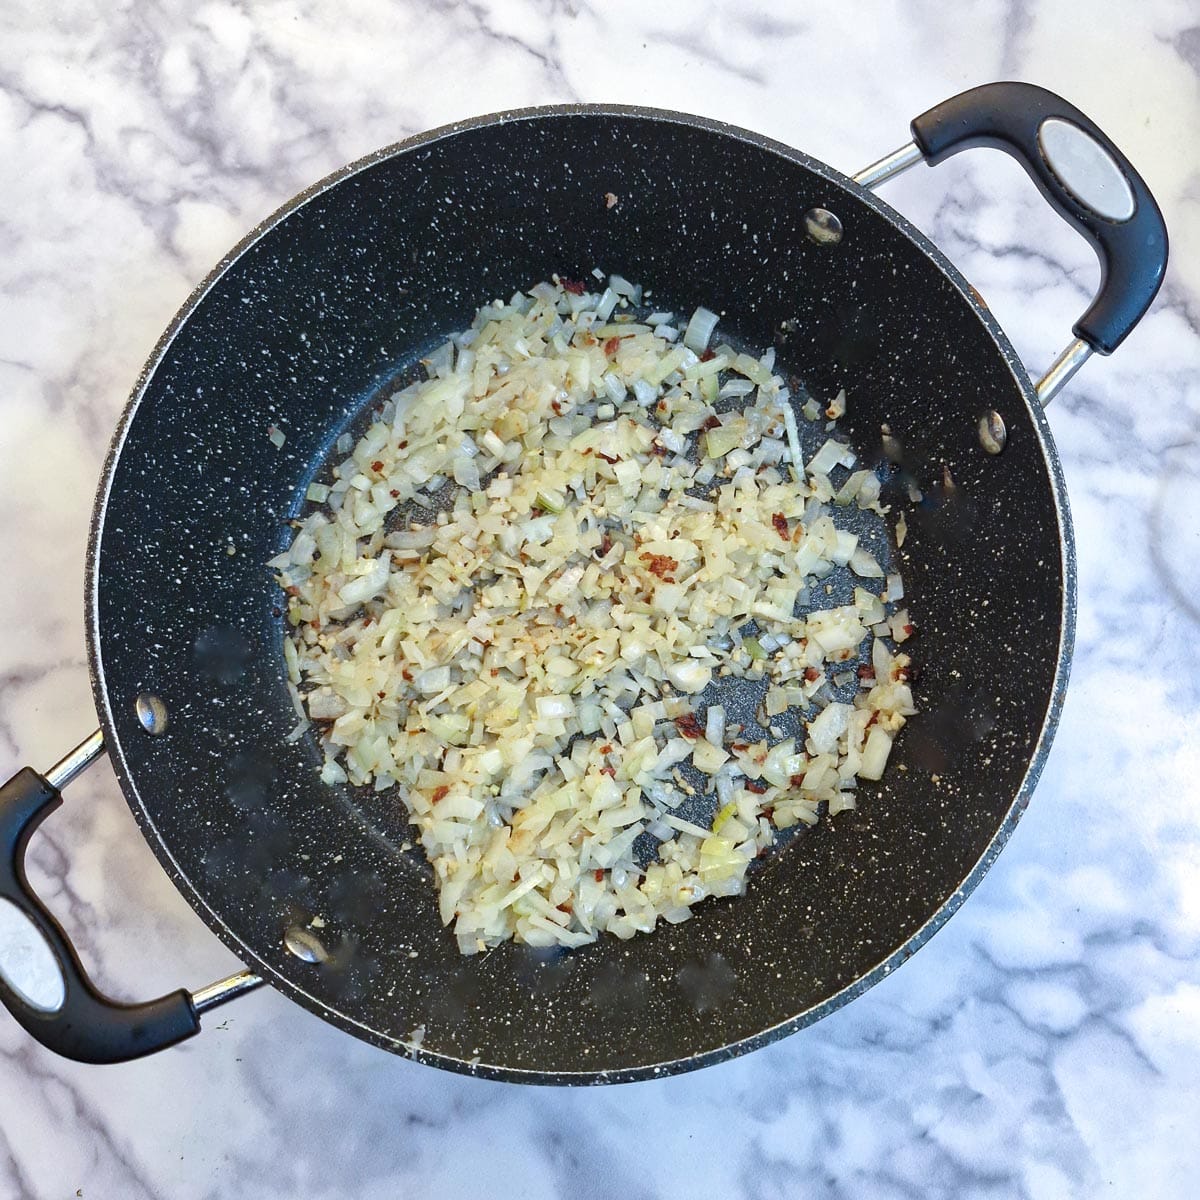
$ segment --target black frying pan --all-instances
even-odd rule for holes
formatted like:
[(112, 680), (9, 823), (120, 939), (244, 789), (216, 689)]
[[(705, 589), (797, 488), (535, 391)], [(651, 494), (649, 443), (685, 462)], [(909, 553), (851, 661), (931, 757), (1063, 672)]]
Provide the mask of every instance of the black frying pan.
[[(44, 776), (25, 769), (0, 791), (0, 892), (36, 922), (57, 955), (66, 986), (62, 1007), (43, 1012), (4, 982), (0, 997), (25, 1028), (49, 1048), (86, 1062), (132, 1059), (195, 1034), (202, 1011), (264, 981), (356, 1036), (441, 1067), (536, 1083), (624, 1080), (697, 1067), (753, 1048), (833, 1011), (905, 960), (955, 910), (1000, 850), (1033, 791), (1060, 708), (1073, 630), (1073, 548), (1060, 471), (1041, 406), (1092, 350), (1110, 354), (1150, 304), (1165, 268), (1167, 240), (1159, 209), (1126, 159), (1085, 116), (1048, 91), (999, 83), (958, 96), (912, 122), (914, 143), (852, 179), (783, 145), (711, 121), (643, 109), (597, 106), (520, 111), (449, 127), (376, 154), (319, 183), (266, 222), (217, 266), (165, 333), (137, 384), (112, 446), (96, 504), (89, 557), (87, 623), (95, 695), (103, 729)], [(692, 920), (625, 943), (609, 938), (571, 954), (535, 955), (513, 944), (464, 960), (439, 922), (429, 873), (418, 852), (401, 849), (407, 828), (397, 800), (321, 785), (315, 740), (283, 741), (295, 721), (281, 666), (281, 597), (264, 564), (287, 543), (286, 524), (335, 442), (423, 352), (468, 321), (477, 305), (558, 273), (583, 277), (597, 265), (653, 287), (656, 305), (684, 312), (700, 302), (726, 314), (722, 327), (755, 346), (777, 345), (781, 363), (820, 397), (846, 386), (852, 403), (842, 424), (864, 460), (879, 463), (911, 530), (899, 557), (920, 633), (918, 707), (881, 788), (863, 789), (859, 809), (804, 835), (760, 866), (745, 898), (706, 902)], [(96, 993), (60, 928), (29, 889), (21, 866), (26, 842), (67, 781), (106, 747), (142, 831), (182, 893), (250, 969), (219, 985), (131, 1007)], [(1058, 363), (1036, 389), (986, 308), (944, 256), (867, 189), (905, 166), (982, 143), (1014, 153), (1055, 208), (1095, 243), (1105, 269), (1100, 293)], [(266, 436), (272, 424), (287, 435), (279, 450)], [(904, 450), (882, 444), (885, 421)]]

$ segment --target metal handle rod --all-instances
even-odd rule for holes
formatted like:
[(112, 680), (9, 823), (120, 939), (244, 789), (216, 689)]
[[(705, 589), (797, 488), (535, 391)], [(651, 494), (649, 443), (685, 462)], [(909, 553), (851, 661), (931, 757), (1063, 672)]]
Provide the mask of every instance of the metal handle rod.
[(1076, 373), (1093, 353), (1092, 347), (1079, 338), (1075, 338), (1058, 356), (1048, 370), (1036, 384), (1036, 394), (1044, 408)]
[(105, 750), (103, 731), (97, 730), (51, 767), (44, 775), (45, 780), (54, 788), (60, 791), (96, 761)]
[(264, 985), (265, 980), (251, 971), (244, 969), (230, 976), (191, 993), (192, 1003), (197, 1014), (201, 1014), (238, 998)]
[(925, 161), (922, 152), (914, 140), (880, 159), (851, 177), (857, 183), (866, 188), (872, 189), (891, 179), (920, 162)]

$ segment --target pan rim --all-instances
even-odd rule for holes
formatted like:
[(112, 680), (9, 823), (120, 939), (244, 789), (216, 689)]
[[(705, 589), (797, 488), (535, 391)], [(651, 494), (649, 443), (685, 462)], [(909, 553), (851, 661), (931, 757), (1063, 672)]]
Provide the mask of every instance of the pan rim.
[[(578, 1085), (641, 1081), (686, 1072), (741, 1056), (821, 1020), (871, 988), (909, 958), (947, 922), (983, 878), (1011, 836), (1039, 781), (1061, 716), (1075, 634), (1077, 579), (1075, 545), (1064, 476), (1046, 416), (1029, 376), (1006, 335), (959, 270), (929, 238), (875, 194), (828, 165), (785, 143), (716, 119), (656, 108), (610, 103), (537, 106), (501, 111), (447, 124), (380, 148), (338, 169), (303, 190), (252, 228), (204, 277), (174, 315), (140, 370), (116, 427), (104, 462), (90, 523), (85, 570), (85, 629), (93, 697), (118, 783), (146, 841), (177, 889), (215, 935), (277, 990), (331, 1024), (377, 1046), (425, 1064), (476, 1077), (509, 1082)], [(932, 261), (973, 311), (1003, 358), (1035, 427), (1048, 478), (1059, 535), (1063, 597), (1057, 652), (1049, 701), (1024, 776), (1004, 816), (984, 850), (948, 898), (906, 940), (858, 978), (818, 1004), (745, 1038), (688, 1057), (615, 1070), (561, 1071), (478, 1063), (415, 1047), (336, 1010), (272, 968), (227, 926), (173, 855), (146, 808), (124, 753), (106, 686), (99, 624), (100, 546), (110, 494), (125, 441), (150, 382), (179, 332), (226, 272), (254, 245), (298, 209), (350, 178), (382, 162), (472, 130), (515, 122), (583, 116), (630, 118), (700, 128), (742, 142), (802, 166), (881, 215)]]

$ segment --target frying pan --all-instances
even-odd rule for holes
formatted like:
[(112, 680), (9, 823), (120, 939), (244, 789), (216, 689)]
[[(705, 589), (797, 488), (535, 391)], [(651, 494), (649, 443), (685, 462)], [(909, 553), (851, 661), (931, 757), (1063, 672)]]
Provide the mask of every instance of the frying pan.
[[(759, 135), (693, 116), (615, 105), (520, 110), (447, 127), (379, 152), (318, 183), (260, 226), (213, 270), (167, 329), (133, 390), (102, 475), (91, 529), (86, 606), (91, 672), (101, 729), (43, 775), (25, 768), (0, 790), (0, 893), (37, 925), (64, 978), (62, 1005), (49, 1011), (0, 981), (0, 998), (26, 1030), (51, 1050), (89, 1063), (133, 1059), (196, 1034), (203, 1013), (265, 982), (361, 1039), (437, 1066), (517, 1081), (574, 1083), (628, 1080), (694, 1068), (746, 1051), (833, 1012), (906, 960), (956, 909), (1000, 851), (1030, 797), (1047, 753), (1067, 680), (1075, 594), (1073, 544), (1062, 479), (1042, 407), (1091, 353), (1111, 354), (1154, 299), (1168, 246), (1160, 210), (1129, 162), (1088, 118), (1057, 96), (1027, 84), (1000, 83), (973, 89), (915, 118), (910, 143), (852, 178)], [(754, 346), (777, 345), (780, 363), (822, 398), (845, 386), (852, 400), (842, 426), (864, 462), (876, 464), (910, 533), (895, 557), (919, 627), (917, 707), (882, 785), (862, 788), (859, 808), (808, 832), (762, 862), (744, 898), (705, 902), (691, 921), (625, 943), (609, 938), (571, 953), (535, 954), (513, 943), (465, 960), (439, 922), (428, 865), (407, 845), (399, 800), (321, 784), (316, 740), (284, 741), (295, 721), (282, 663), (281, 595), (264, 563), (283, 548), (307, 487), (345, 431), (479, 304), (558, 273), (584, 278), (597, 265), (652, 287), (656, 306), (686, 312), (699, 303), (726, 314), (722, 327)], [(101, 996), (22, 871), (26, 844), (67, 783), (106, 748), (141, 831), (180, 891), (247, 967), (223, 982), (129, 1006)], [(870, 190), (903, 169), (982, 144), (1014, 154), (1055, 209), (1094, 243), (1103, 266), (1101, 287), (1062, 355), (1036, 387), (979, 297), (938, 250)]]

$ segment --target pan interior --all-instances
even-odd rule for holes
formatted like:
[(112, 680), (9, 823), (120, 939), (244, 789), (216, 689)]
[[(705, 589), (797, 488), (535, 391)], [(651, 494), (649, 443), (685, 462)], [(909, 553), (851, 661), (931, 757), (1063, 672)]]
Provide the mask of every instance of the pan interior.
[[(660, 113), (570, 110), (471, 125), (384, 154), (320, 188), (256, 234), (211, 281), (159, 349), (129, 409), (97, 508), (90, 631), (98, 697), (127, 797), (161, 860), (210, 925), (253, 966), (306, 1006), (362, 1037), (445, 1066), (520, 1079), (623, 1079), (707, 1062), (827, 1012), (933, 921), (1008, 831), (1057, 694), (1066, 610), (1061, 508), (1026, 384), (993, 323), (927, 245), (821, 165), (743, 133)], [(287, 542), (285, 525), (336, 440), (437, 340), (468, 323), (477, 305), (557, 273), (582, 278), (596, 266), (653, 287), (656, 305), (686, 312), (700, 302), (724, 314), (721, 330), (761, 349), (772, 345), (819, 399), (846, 387), (850, 410), (839, 424), (866, 462), (878, 459), (884, 422), (904, 446), (904, 469), (924, 499), (904, 504), (910, 534), (898, 556), (917, 626), (918, 717), (903, 735), (882, 788), (862, 788), (859, 809), (812, 831), (761, 866), (743, 899), (705, 903), (691, 921), (627, 943), (607, 939), (569, 955), (541, 955), (510, 945), (464, 960), (438, 921), (434, 893), (420, 855), (399, 851), (405, 828), (394, 807), (321, 784), (314, 741), (284, 742), (296, 719), (283, 679), (279, 598), (264, 563)], [(161, 696), (172, 717), (168, 734), (152, 739), (138, 728), (132, 701), (145, 690)], [(836, 212), (845, 233), (836, 247), (809, 240), (803, 215), (814, 206)], [(1005, 419), (1010, 444), (998, 458), (981, 451), (976, 423), (991, 408)], [(313, 952), (301, 958), (284, 946), (288, 929), (303, 928)]]

